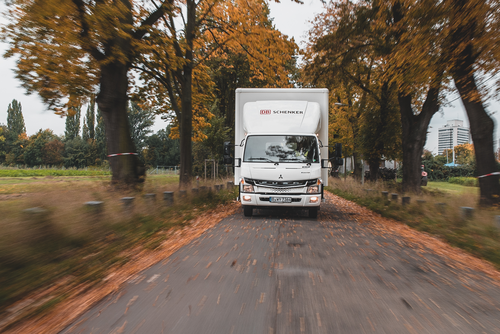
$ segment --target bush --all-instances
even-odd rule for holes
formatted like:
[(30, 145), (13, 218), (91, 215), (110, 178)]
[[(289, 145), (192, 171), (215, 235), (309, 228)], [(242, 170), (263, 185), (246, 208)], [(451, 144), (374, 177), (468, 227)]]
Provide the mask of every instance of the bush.
[(476, 187), (478, 187), (479, 186), (478, 181), (476, 178), (472, 177), (450, 177), (448, 180), (449, 183), (457, 184), (465, 186)]

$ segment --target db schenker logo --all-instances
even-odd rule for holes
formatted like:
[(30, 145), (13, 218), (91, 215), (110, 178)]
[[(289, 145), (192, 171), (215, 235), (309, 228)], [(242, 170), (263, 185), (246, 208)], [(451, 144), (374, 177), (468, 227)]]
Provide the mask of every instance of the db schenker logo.
[(271, 114), (271, 110), (267, 109), (262, 109), (261, 111), (260, 109), (260, 114), (263, 115), (269, 115)]

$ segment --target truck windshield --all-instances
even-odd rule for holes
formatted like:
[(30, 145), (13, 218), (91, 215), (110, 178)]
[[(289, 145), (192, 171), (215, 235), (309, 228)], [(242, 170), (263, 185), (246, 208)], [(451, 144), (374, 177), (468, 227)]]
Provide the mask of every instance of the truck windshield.
[(318, 144), (315, 136), (298, 136), (276, 135), (253, 135), (247, 137), (243, 161), (246, 162), (280, 162), (303, 163), (319, 163)]

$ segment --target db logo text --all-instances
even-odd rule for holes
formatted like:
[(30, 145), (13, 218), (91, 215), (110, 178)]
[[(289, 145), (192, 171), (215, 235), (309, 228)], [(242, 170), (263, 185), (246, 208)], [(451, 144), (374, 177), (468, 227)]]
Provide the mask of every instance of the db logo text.
[(262, 109), (261, 111), (260, 109), (260, 114), (263, 115), (269, 115), (271, 114), (271, 110), (267, 109)]

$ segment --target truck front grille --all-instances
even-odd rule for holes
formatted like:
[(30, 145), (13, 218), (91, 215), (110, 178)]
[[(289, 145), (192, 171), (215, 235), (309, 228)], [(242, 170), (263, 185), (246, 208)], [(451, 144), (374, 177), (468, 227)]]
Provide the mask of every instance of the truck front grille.
[(245, 178), (245, 182), (251, 184), (258, 186), (269, 187), (294, 187), (292, 188), (309, 186), (317, 183), (317, 179), (306, 180), (290, 181), (275, 181), (263, 180), (251, 179)]

